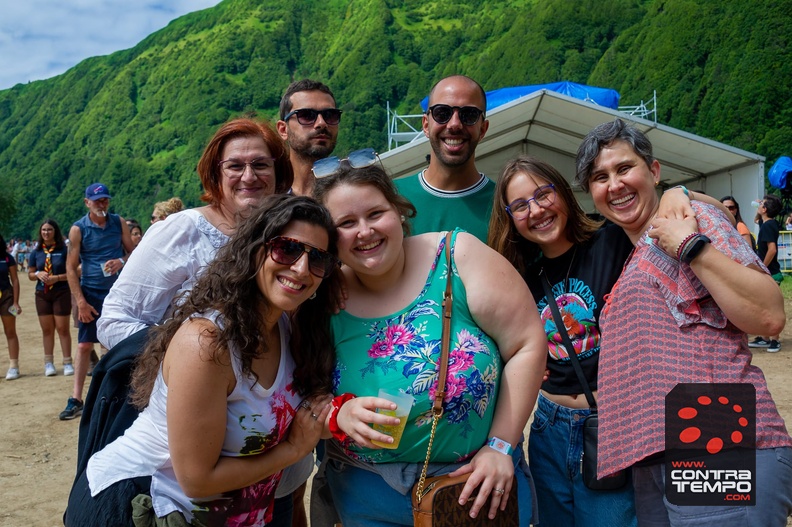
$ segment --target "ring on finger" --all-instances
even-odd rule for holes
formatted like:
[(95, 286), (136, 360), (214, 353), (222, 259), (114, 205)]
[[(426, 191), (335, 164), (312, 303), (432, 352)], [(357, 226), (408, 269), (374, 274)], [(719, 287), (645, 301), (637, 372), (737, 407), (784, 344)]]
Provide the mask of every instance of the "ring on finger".
[(309, 402), (306, 399), (299, 404), (299, 407), (307, 410), (311, 410), (311, 406)]
[(505, 493), (505, 489), (497, 488), (493, 489), (494, 492), (500, 495), (502, 495)]
[(315, 420), (319, 419), (318, 418), (318, 415), (312, 412), (311, 415), (311, 417)]

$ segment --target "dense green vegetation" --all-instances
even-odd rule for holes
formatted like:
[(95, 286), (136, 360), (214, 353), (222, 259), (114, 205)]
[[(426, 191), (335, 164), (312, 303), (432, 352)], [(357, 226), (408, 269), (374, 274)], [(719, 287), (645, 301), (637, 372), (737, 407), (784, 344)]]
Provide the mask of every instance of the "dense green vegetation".
[(310, 76), (331, 85), (344, 112), (338, 153), (365, 146), (385, 149), (386, 100), (403, 113), (415, 113), (433, 82), (450, 73), (465, 73), (479, 80), (485, 89), (566, 80), (613, 88), (622, 94), (622, 104), (635, 104), (658, 90), (660, 122), (765, 155), (769, 166), (778, 156), (792, 152), (792, 62), (788, 45), (792, 29), (792, 4), (775, 0), (716, 0), (708, 3), (691, 0), (338, 0), (225, 0), (218, 6), (180, 18), (131, 49), (86, 60), (62, 75), (0, 92), (0, 233), (31, 236), (41, 219), (51, 215), (65, 227), (84, 213), (83, 189), (95, 180), (108, 184), (114, 196), (114, 211), (146, 222), (154, 202), (177, 195), (193, 206), (201, 190), (194, 169), (207, 138), (226, 119), (249, 111), (274, 120), (280, 95), (291, 80)]

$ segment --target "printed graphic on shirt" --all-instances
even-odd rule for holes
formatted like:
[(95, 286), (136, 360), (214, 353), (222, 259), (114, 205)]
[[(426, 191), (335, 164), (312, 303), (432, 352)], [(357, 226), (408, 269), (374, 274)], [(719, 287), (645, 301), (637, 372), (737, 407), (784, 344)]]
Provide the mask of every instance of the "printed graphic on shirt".
[[(579, 279), (571, 278), (569, 282), (569, 291), (565, 291), (565, 287), (563, 282), (554, 285), (552, 291), (557, 303), (567, 332), (579, 359), (584, 359), (599, 352), (601, 336), (594, 313), (597, 307), (596, 299), (589, 286)], [(548, 342), (548, 349), (550, 357), (558, 361), (569, 361), (569, 356), (561, 335), (557, 330), (552, 311), (545, 296), (540, 302), (538, 306)]]
[[(283, 473), (278, 472), (244, 488), (223, 493), (219, 499), (205, 501), (193, 500), (193, 507), (194, 522), (199, 525), (210, 525), (242, 527), (251, 527), (262, 526), (272, 521), (275, 491)], [(276, 445), (286, 436), (295, 411), (283, 391), (273, 394), (269, 402), (270, 413), (247, 415), (239, 417), (239, 424), (246, 433), (244, 446), (239, 453), (243, 456), (256, 455), (265, 452)]]

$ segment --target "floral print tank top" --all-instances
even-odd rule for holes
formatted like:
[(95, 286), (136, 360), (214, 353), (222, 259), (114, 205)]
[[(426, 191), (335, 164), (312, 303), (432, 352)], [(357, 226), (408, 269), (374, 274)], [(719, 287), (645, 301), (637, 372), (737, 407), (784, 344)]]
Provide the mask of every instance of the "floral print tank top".
[[(441, 356), (442, 302), (448, 271), (445, 255), (445, 237), (442, 236), (424, 286), (419, 295), (405, 309), (384, 317), (374, 318), (360, 318), (341, 311), (331, 319), (338, 361), (334, 374), (334, 390), (336, 394), (348, 392), (361, 396), (377, 396), (380, 388), (412, 395), (415, 399), (398, 449), (368, 449), (349, 442), (342, 446), (349, 457), (368, 462), (421, 462), (425, 459), (432, 421), (432, 402), (437, 385), (438, 365)], [(503, 363), (495, 343), (475, 322), (468, 308), (464, 284), (459, 277), (452, 258), (453, 310), (451, 324), (450, 355), (443, 415), (438, 425), (432, 451), (432, 462), (459, 462), (471, 457), (486, 443), (494, 414)], [(452, 256), (457, 234), (455, 230), (452, 240)]]

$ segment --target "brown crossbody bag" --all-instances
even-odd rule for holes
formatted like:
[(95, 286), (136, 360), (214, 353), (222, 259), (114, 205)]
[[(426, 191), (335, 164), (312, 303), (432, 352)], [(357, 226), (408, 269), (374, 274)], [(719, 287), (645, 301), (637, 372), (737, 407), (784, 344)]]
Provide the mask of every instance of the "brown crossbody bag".
[(476, 495), (471, 496), (465, 505), (459, 505), (458, 500), (470, 474), (452, 477), (445, 475), (427, 478), (426, 476), (437, 425), (443, 413), (443, 403), (449, 359), (452, 308), (453, 304), (451, 248), (452, 232), (446, 234), (445, 244), (447, 268), (447, 282), (443, 300), (441, 354), (439, 365), (438, 382), (432, 409), (433, 419), (426, 457), (419, 480), (412, 489), (412, 502), (415, 527), (472, 527), (476, 526), (503, 527), (519, 527), (519, 517), (516, 478), (513, 478), (506, 510), (498, 512), (494, 520), (490, 520), (484, 512), (472, 519), (469, 514)]

